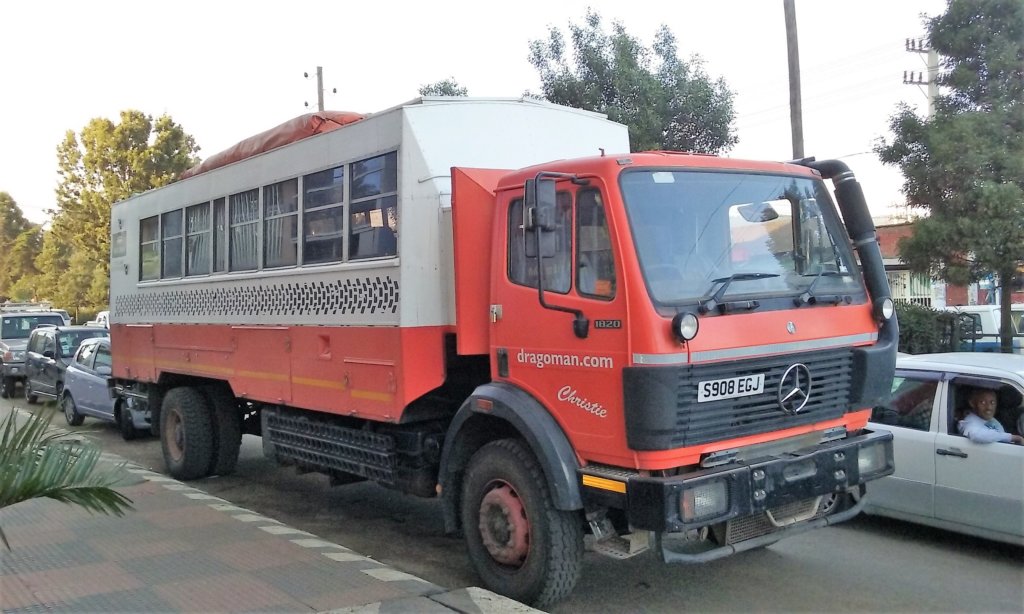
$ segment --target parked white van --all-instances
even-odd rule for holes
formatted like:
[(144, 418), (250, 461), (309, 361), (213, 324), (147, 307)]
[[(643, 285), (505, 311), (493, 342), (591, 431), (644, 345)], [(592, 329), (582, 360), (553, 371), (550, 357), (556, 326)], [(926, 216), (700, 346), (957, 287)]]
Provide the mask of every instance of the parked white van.
[[(947, 307), (948, 311), (966, 314), (972, 314), (975, 318), (975, 330), (978, 336), (974, 344), (974, 351), (987, 352), (998, 352), (1000, 348), (999, 331), (1000, 333), (1001, 307), (997, 305), (986, 304), (986, 305), (953, 306)], [(1014, 336), (1013, 343), (1013, 352), (1017, 354), (1024, 354), (1024, 303), (1016, 303), (1011, 305), (1011, 324)], [(969, 341), (963, 349), (970, 350)]]

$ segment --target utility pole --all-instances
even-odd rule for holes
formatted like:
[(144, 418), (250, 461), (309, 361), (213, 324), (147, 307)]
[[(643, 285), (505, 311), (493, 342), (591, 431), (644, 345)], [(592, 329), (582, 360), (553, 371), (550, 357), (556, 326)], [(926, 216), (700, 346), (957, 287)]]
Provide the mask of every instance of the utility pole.
[(796, 16), (794, 0), (783, 0), (786, 26), (789, 75), (789, 88), (793, 159), (802, 159), (804, 155), (799, 59)]
[[(323, 112), (325, 110), (324, 101), (323, 70), (321, 66), (317, 66), (316, 69), (317, 91), (317, 107), (319, 112)], [(304, 77), (309, 79), (309, 73), (305, 72)], [(336, 88), (332, 88), (332, 94), (337, 92)], [(305, 102), (304, 104), (308, 109), (309, 103)]]
[[(926, 67), (928, 76), (926, 81), (921, 71), (904, 71), (903, 78), (903, 83), (907, 85), (927, 86), (927, 115), (929, 119), (935, 116), (935, 101), (938, 96), (937, 76), (938, 72), (938, 55), (936, 51), (925, 44), (923, 39), (906, 38), (905, 43), (905, 51), (917, 54), (926, 54)], [(931, 281), (931, 307), (938, 309), (944, 309), (946, 305), (947, 288), (946, 281), (933, 277)], [(971, 283), (968, 289), (968, 304), (977, 304), (978, 283)]]
[(938, 72), (938, 54), (934, 49), (927, 47), (923, 39), (906, 38), (905, 43), (905, 51), (920, 54), (926, 54), (926, 66), (928, 77), (926, 81), (921, 71), (904, 71), (903, 83), (909, 85), (927, 85), (928, 117), (933, 117), (935, 110), (935, 101), (938, 96), (937, 76)]

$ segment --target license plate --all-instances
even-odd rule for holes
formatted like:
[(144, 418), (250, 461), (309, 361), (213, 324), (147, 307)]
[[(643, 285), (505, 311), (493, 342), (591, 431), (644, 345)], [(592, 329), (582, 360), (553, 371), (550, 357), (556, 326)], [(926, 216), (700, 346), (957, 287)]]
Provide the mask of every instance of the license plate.
[(756, 395), (762, 393), (764, 388), (764, 374), (758, 374), (722, 379), (701, 381), (698, 385), (698, 402), (705, 402)]

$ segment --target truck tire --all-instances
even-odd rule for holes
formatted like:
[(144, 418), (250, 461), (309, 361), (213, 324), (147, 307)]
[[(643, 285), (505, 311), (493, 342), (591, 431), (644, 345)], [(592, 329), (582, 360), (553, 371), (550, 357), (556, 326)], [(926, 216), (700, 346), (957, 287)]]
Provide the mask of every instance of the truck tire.
[(242, 436), (242, 415), (238, 408), (236, 400), (225, 386), (206, 386), (202, 390), (212, 411), (215, 441), (215, 445), (209, 473), (216, 475), (228, 475), (234, 472), (238, 459)]
[(197, 389), (189, 387), (179, 387), (171, 390), (164, 396), (160, 414), (160, 439), (165, 463), (170, 476), (184, 481), (208, 476), (213, 456), (214, 440), (213, 423), (207, 400)]
[(0, 397), (5, 398), (13, 398), (16, 384), (16, 378), (4, 376), (0, 382)]
[(505, 439), (489, 443), (476, 452), (470, 460), (463, 482), (461, 504), (461, 514), (470, 560), (488, 589), (541, 609), (567, 596), (573, 589), (580, 576), (583, 552), (583, 526), (579, 512), (558, 510), (554, 508), (542, 468), (527, 447), (519, 440)]

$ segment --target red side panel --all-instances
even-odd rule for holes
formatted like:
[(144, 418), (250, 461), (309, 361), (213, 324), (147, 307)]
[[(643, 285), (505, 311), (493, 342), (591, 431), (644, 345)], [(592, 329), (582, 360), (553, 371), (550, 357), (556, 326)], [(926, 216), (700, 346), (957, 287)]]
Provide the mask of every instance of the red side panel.
[(206, 160), (182, 173), (179, 179), (183, 179), (196, 175), (251, 157), (314, 135), (329, 132), (348, 124), (364, 119), (365, 115), (351, 112), (323, 111), (324, 112), (306, 114), (292, 119), (268, 130), (248, 138), (219, 153), (213, 155)]
[(459, 354), (487, 354), (489, 350), (489, 308), (491, 247), (491, 236), (495, 210), (495, 190), (500, 178), (508, 174), (507, 170), (461, 168), (452, 167), (452, 194), (457, 350)]
[(115, 377), (157, 382), (163, 375), (178, 374), (228, 381), (234, 394), (241, 398), (387, 422), (398, 422), (408, 404), (444, 382), (444, 336), (453, 332), (447, 327), (398, 328), (394, 327), (261, 326), (158, 324), (150, 325), (115, 325), (111, 330)]

